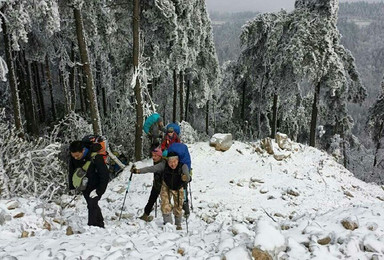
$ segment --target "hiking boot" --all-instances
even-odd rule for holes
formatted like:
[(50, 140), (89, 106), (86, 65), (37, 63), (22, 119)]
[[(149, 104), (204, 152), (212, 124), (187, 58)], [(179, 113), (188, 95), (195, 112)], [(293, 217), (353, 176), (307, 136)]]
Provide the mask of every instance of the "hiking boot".
[(176, 230), (182, 230), (182, 226), (181, 225), (177, 225), (176, 228)]
[(165, 225), (168, 223), (174, 224), (173, 223), (171, 214), (163, 214), (163, 218), (164, 224)]
[(153, 220), (153, 216), (147, 215), (145, 212), (143, 215), (138, 218), (147, 222), (149, 222)]

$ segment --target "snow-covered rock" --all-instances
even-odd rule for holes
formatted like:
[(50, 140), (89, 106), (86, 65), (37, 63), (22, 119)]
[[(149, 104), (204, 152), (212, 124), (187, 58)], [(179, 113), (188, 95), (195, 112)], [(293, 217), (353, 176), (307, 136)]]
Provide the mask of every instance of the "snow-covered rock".
[(291, 150), (292, 148), (292, 142), (288, 137), (286, 134), (281, 133), (277, 132), (275, 138), (276, 142), (281, 149), (286, 150)]
[(258, 220), (256, 228), (256, 234), (254, 242), (254, 247), (258, 248), (269, 253), (273, 257), (277, 257), (278, 254), (286, 249), (287, 245), (287, 241), (277, 226), (269, 221), (263, 220)]
[(212, 136), (210, 140), (210, 145), (214, 147), (215, 147), (216, 150), (221, 151), (226, 151), (230, 149), (232, 145), (232, 134), (225, 134), (217, 133)]
[(239, 246), (232, 249), (228, 252), (225, 255), (225, 260), (240, 260), (238, 259), (247, 260), (252, 260), (252, 258), (249, 251), (243, 246)]

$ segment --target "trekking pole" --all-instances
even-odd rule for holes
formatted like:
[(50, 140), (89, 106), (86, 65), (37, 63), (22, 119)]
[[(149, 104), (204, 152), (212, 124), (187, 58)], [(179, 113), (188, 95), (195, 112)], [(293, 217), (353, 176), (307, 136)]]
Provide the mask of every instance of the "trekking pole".
[[(127, 185), (125, 196), (123, 202), (122, 209), (121, 207), (121, 212), (119, 218), (119, 222), (121, 219), (122, 213), (124, 206), (125, 202), (130, 186), (131, 181), (132, 179), (133, 173), (132, 171)], [(132, 169), (136, 166), (132, 165), (131, 169)]]
[(189, 182), (190, 197), (191, 205), (191, 211), (193, 211), (192, 195), (191, 184), (191, 182)]
[(157, 203), (157, 199), (156, 198), (155, 207), (155, 218), (157, 218), (157, 205), (158, 207)]
[(187, 235), (188, 233), (188, 217), (184, 218), (186, 219), (186, 223)]
[(74, 197), (62, 208), (64, 209), (73, 201), (75, 200), (78, 195), (79, 194), (75, 194)]

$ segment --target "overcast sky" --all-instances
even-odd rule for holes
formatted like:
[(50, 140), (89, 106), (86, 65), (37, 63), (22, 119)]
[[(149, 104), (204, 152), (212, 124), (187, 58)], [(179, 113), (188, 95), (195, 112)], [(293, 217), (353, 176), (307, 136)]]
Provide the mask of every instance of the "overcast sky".
[[(278, 11), (282, 9), (291, 10), (293, 9), (295, 0), (205, 0), (209, 11), (230, 12), (253, 11), (269, 12), (273, 12)], [(365, 0), (368, 2), (381, 2), (384, 0)], [(345, 1), (351, 2), (357, 0), (345, 0), (340, 2), (347, 2)]]

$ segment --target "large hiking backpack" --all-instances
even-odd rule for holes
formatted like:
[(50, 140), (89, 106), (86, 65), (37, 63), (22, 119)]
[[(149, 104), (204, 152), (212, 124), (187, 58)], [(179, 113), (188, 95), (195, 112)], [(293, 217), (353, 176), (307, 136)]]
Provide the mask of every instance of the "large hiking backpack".
[(89, 149), (91, 153), (96, 153), (102, 155), (105, 163), (108, 164), (108, 156), (106, 138), (102, 136), (94, 135), (88, 135), (84, 137), (83, 137), (82, 141), (85, 145), (85, 147)]
[(179, 160), (182, 164), (186, 164), (191, 172), (191, 159), (189, 151), (187, 145), (186, 145), (182, 143), (172, 143), (168, 149), (168, 153), (173, 152), (177, 154), (179, 158)]
[(180, 126), (176, 123), (169, 123), (166, 127), (167, 131), (171, 128), (173, 128), (174, 132), (176, 132), (177, 135), (180, 136)]
[(155, 122), (157, 122), (160, 117), (161, 116), (157, 113), (154, 113), (148, 117), (145, 121), (144, 124), (143, 129), (146, 134), (148, 134), (151, 127)]

